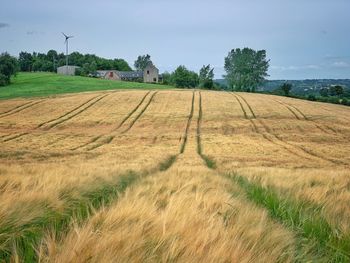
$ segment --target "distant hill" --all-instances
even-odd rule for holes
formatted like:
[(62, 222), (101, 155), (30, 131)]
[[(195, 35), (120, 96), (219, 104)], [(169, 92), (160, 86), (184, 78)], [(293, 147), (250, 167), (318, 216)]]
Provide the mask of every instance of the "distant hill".
[[(350, 79), (308, 79), (306, 80), (268, 80), (262, 85), (258, 87), (258, 91), (273, 91), (279, 88), (282, 84), (287, 82), (293, 84), (292, 93), (299, 95), (318, 94), (319, 90), (324, 87), (328, 87), (332, 85), (339, 85), (343, 86), (350, 91)], [(215, 82), (221, 85), (227, 85), (227, 81), (224, 79), (216, 79)]]

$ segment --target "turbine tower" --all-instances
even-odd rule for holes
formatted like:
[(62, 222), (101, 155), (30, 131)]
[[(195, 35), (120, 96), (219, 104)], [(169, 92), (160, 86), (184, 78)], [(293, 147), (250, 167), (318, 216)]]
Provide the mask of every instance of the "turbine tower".
[(68, 70), (68, 42), (69, 38), (71, 38), (74, 36), (68, 36), (64, 33), (62, 31), (62, 35), (63, 34), (65, 38), (66, 50), (66, 70)]

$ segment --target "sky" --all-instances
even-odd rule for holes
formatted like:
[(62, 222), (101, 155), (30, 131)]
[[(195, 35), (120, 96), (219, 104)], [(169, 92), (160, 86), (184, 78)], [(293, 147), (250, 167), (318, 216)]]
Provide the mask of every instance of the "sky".
[(91, 53), (107, 58), (123, 58), (132, 66), (138, 55), (150, 54), (153, 62), (162, 71), (173, 71), (178, 65), (184, 65), (191, 70), (198, 71), (204, 65), (209, 64), (215, 68), (215, 78), (222, 78), (224, 71), (224, 59), (231, 49), (248, 47), (257, 50), (265, 49), (270, 60), (269, 79), (350, 78), (350, 0), (183, 0), (133, 0), (123, 1), (102, 0), (96, 1), (84, 0), (0, 0), (0, 52), (7, 52), (15, 56), (21, 51), (46, 53), (50, 48), (65, 53), (64, 39), (61, 32), (75, 36), (70, 41), (70, 52)]

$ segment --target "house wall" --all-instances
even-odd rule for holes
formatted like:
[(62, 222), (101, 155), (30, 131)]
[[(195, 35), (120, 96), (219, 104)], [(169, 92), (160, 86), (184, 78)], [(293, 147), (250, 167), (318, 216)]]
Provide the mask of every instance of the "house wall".
[(107, 71), (104, 77), (104, 79), (115, 80), (120, 80), (120, 76), (116, 73), (118, 72), (112, 71)]
[(153, 65), (150, 65), (145, 68), (143, 75), (144, 82), (149, 83), (158, 83), (159, 79), (158, 78), (159, 74), (159, 70)]
[(77, 66), (62, 66), (57, 68), (57, 72), (58, 74), (67, 75), (75, 75), (75, 71), (77, 67), (78, 68)]

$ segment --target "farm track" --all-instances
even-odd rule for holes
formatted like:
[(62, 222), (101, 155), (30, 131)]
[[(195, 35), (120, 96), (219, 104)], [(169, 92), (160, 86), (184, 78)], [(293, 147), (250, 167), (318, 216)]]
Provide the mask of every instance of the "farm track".
[(148, 102), (145, 106), (140, 112), (134, 119), (130, 124), (128, 128), (121, 133), (125, 133), (129, 131), (137, 121), (143, 114), (147, 109), (153, 100), (155, 96), (158, 92), (157, 90), (156, 92), (154, 92)]
[(22, 105), (18, 106), (7, 112), (2, 113), (0, 114), (0, 118), (6, 117), (17, 113), (29, 108), (38, 104), (44, 101), (45, 100), (40, 100), (38, 101), (37, 101), (26, 103)]
[[(96, 103), (101, 100), (105, 97), (109, 95), (110, 94), (105, 94), (107, 95), (100, 95), (90, 99), (79, 106), (59, 117), (40, 124), (36, 127), (33, 129), (35, 130), (40, 128), (47, 124), (51, 123), (53, 124), (48, 125), (46, 130), (48, 130), (62, 123), (71, 119), (80, 114), (86, 110), (91, 107)], [(29, 132), (24, 132), (26, 133), (11, 134), (5, 135), (1, 137), (0, 138), (8, 137), (10, 138), (6, 138), (1, 142), (6, 142), (11, 141), (30, 134)], [(41, 102), (43, 101), (38, 101), (40, 102), (33, 103), (27, 107), (26, 108), (28, 108)], [(25, 108), (20, 108), (22, 110)]]
[[(151, 91), (150, 91), (146, 93), (141, 100), (132, 111), (129, 112), (126, 116), (115, 129), (111, 130), (114, 131), (115, 131), (119, 129), (133, 114), (142, 104)], [(85, 143), (71, 149), (72, 150), (76, 150), (87, 146), (94, 143), (104, 136), (107, 136), (105, 135), (99, 135), (93, 138), (89, 141)]]
[(150, 93), (152, 91), (148, 91), (150, 92), (147, 92), (141, 100), (132, 111), (127, 114), (126, 116), (114, 130), (116, 130), (120, 128), (138, 109), (142, 104), (146, 98)]
[(3, 142), (6, 142), (14, 140), (29, 134), (30, 133), (24, 132), (26, 133), (13, 134), (7, 135), (7, 138), (3, 139), (2, 143)]
[(4, 115), (11, 112), (16, 110), (17, 109), (21, 108), (29, 104), (33, 103), (33, 101), (28, 101), (30, 102), (27, 102), (23, 104), (17, 106), (11, 109), (0, 113), (0, 117), (2, 115)]
[(194, 109), (195, 92), (193, 91), (192, 95), (191, 108), (187, 121), (185, 131), (183, 137), (183, 141), (181, 145), (180, 152), (180, 154), (184, 153), (186, 147), (188, 136), (188, 134), (191, 122), (193, 117)]
[[(133, 126), (136, 122), (143, 114), (147, 109), (153, 100), (158, 91), (154, 92), (146, 104), (141, 110), (139, 114), (133, 119), (129, 125), (125, 130), (120, 132), (120, 130), (123, 126), (137, 111), (145, 101), (151, 91), (149, 91), (141, 100), (131, 112), (127, 114), (127, 115), (116, 128), (109, 133), (105, 135), (102, 135), (95, 137), (87, 143), (84, 144), (79, 146), (72, 149), (71, 150), (81, 149), (82, 148), (87, 147), (87, 150), (90, 151), (98, 148), (104, 145), (111, 143), (118, 134), (123, 134), (129, 131)], [(95, 145), (90, 145), (93, 144)]]
[[(256, 116), (252, 108), (246, 100), (241, 96), (237, 94), (232, 94), (235, 96), (242, 99), (248, 108), (252, 116), (249, 121), (252, 123), (255, 132), (263, 136), (265, 139), (274, 144), (297, 156), (301, 158), (305, 158), (309, 160), (313, 158), (320, 160), (320, 159), (327, 162), (334, 164), (345, 164), (346, 166), (346, 163), (336, 160), (335, 160), (316, 154), (313, 152), (302, 147), (294, 145), (294, 144), (287, 142), (277, 135), (273, 133), (269, 127), (261, 120), (256, 118)], [(260, 132), (259, 129), (254, 120), (256, 120), (263, 128), (265, 133)], [(267, 134), (272, 137), (273, 138), (268, 138)]]
[[(325, 127), (323, 127), (317, 123), (306, 116), (301, 110), (294, 106), (277, 100), (273, 100), (276, 102), (282, 105), (286, 108), (299, 120), (303, 120), (308, 121), (314, 124), (316, 128), (329, 135), (333, 135), (332, 136), (337, 134), (337, 131), (331, 127), (330, 127), (326, 125), (322, 125)], [(297, 114), (298, 112), (301, 116), (301, 117)]]
[(38, 125), (37, 128), (41, 128), (43, 127), (47, 129), (45, 130), (48, 130), (56, 126), (73, 118), (82, 113), (100, 101), (104, 98), (110, 94), (106, 94), (104, 95), (99, 95), (92, 98), (70, 111), (64, 114), (59, 117), (45, 122)]

